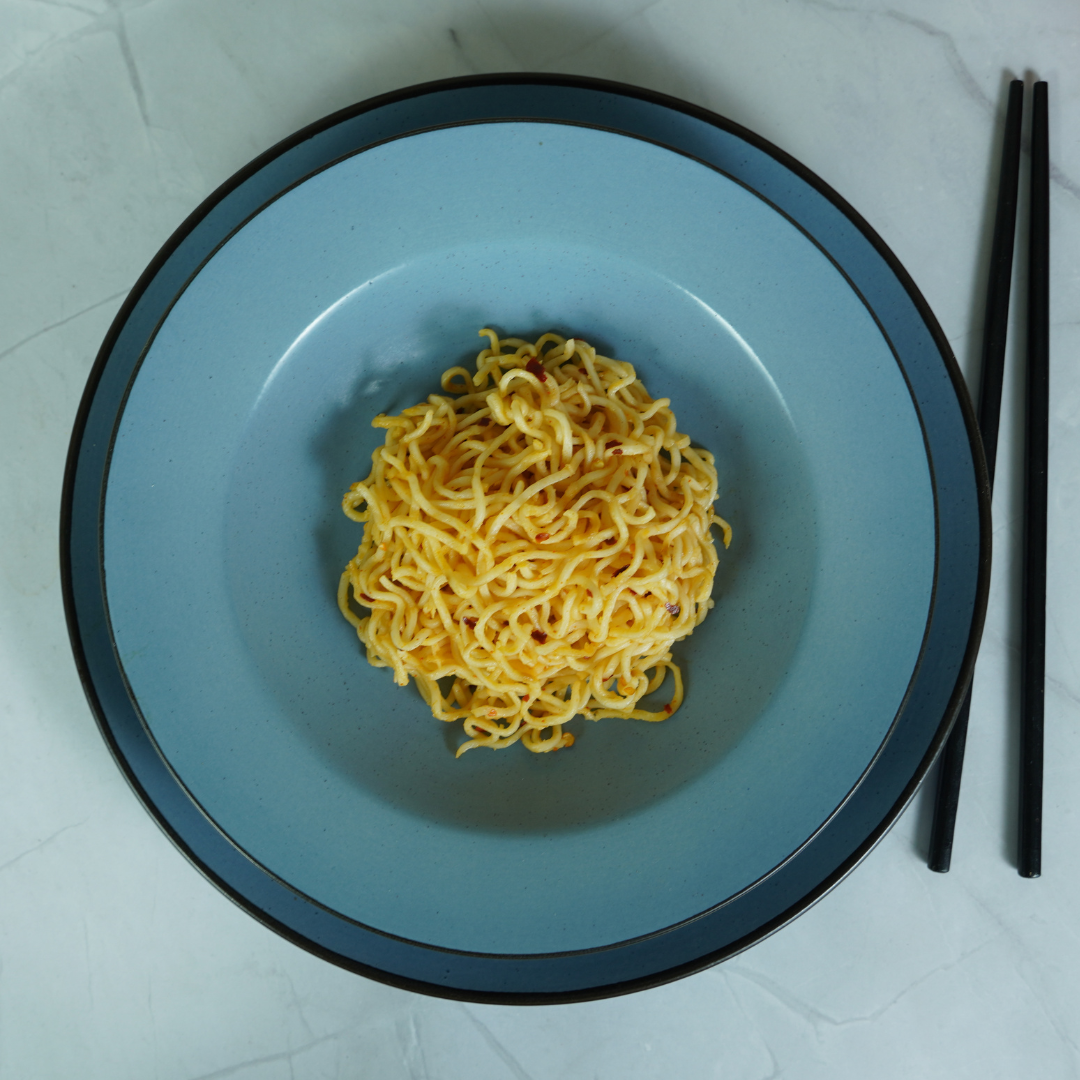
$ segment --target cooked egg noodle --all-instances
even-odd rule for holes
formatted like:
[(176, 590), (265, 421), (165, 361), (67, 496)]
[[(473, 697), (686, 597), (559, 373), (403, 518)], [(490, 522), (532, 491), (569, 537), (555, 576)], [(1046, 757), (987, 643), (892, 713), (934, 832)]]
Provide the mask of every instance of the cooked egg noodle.
[[(671, 645), (691, 633), (714, 604), (710, 596), (718, 558), (709, 526), (718, 524), (727, 547), (732, 530), (711, 508), (718, 494), (713, 457), (678, 432), (668, 398), (651, 399), (631, 365), (602, 356), (585, 342), (548, 333), (532, 343), (483, 330), (491, 343), (477, 357), (475, 373), (458, 366), (443, 373), (440, 393), (396, 416), (378, 415), (372, 425), (387, 432), (367, 478), (353, 485), (342, 501), (346, 515), (365, 526), (362, 543), (341, 577), (337, 602), (356, 629), (372, 665), (390, 667), (399, 686), (413, 677), (436, 718), (463, 722), (467, 737), (457, 754), (477, 746), (504, 748), (519, 740), (535, 753), (556, 750), (574, 742), (563, 726), (576, 715), (662, 721), (678, 710), (684, 696), (680, 670), (672, 660)], [(637, 707), (641, 698), (659, 688), (669, 670), (674, 678), (671, 701), (659, 711)]]

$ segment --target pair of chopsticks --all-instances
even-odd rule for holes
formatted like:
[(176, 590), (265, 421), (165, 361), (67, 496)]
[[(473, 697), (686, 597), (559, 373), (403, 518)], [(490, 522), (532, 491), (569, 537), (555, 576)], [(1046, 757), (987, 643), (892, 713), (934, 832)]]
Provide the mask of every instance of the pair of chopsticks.
[[(1018, 869), (1021, 877), (1039, 877), (1041, 870), (1044, 693), (1049, 375), (1049, 155), (1047, 82), (1036, 82), (1033, 88), (1030, 179), (1024, 530), (1021, 659), (1020, 807)], [(1024, 83), (1016, 79), (1010, 83), (986, 304), (978, 422), (986, 454), (991, 494), (994, 481), (1018, 195)], [(941, 758), (928, 864), (933, 871), (949, 871), (971, 701), (970, 687)]]

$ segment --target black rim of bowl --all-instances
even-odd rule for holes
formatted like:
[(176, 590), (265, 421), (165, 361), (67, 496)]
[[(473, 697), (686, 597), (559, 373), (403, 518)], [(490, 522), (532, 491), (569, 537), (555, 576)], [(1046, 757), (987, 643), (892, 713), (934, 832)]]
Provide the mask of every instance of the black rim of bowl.
[[(86, 385), (72, 433), (63, 485), (60, 538), (61, 580), (70, 639), (81, 681), (103, 737), (132, 788), (162, 829), (201, 872), (246, 911), (289, 940), (331, 962), (368, 977), (409, 990), (451, 998), (494, 1003), (535, 1004), (588, 1000), (630, 992), (668, 982), (725, 960), (781, 928), (831, 890), (880, 841), (913, 796), (948, 735), (971, 678), (987, 602), (990, 559), (989, 486), (974, 414), (959, 368), (929, 306), (900, 263), (869, 225), (832, 189), (792, 157), (738, 124), (678, 100), (634, 87), (594, 79), (524, 74), (468, 77), (422, 84), (365, 101), (326, 117), (297, 132), (260, 155), (213, 192), (179, 227), (139, 278), (107, 333)], [(341, 123), (391, 105), (450, 90), (530, 86), (588, 91), (636, 100), (689, 116), (724, 131), (766, 154), (831, 202), (873, 247), (900, 283), (932, 338), (958, 402), (972, 456), (979, 521), (978, 577), (974, 591), (967, 644), (951, 695), (931, 742), (897, 800), (851, 853), (783, 910), (718, 948), (689, 946), (694, 955), (656, 968), (655, 958), (644, 966), (652, 969), (635, 975), (633, 963), (615, 963), (607, 973), (598, 972), (596, 984), (559, 988), (544, 977), (533, 988), (504, 986), (501, 978), (475, 972), (456, 979), (452, 967), (466, 958), (530, 966), (528, 957), (481, 957), (395, 939), (400, 945), (433, 955), (447, 982), (412, 977), (355, 958), (311, 937), (279, 917), (238, 888), (235, 879), (251, 875), (232, 873), (228, 879), (194, 848), (175, 819), (183, 816), (183, 783), (169, 771), (177, 787), (172, 805), (159, 789), (156, 800), (146, 788), (134, 757), (158, 755), (148, 731), (143, 731), (144, 746), (122, 747), (113, 728), (115, 712), (94, 677), (94, 667), (87, 654), (87, 638), (105, 633), (113, 661), (119, 667), (106, 621), (90, 627), (80, 623), (76, 580), (88, 567), (76, 568), (73, 550), (73, 520), (80, 491), (77, 475), (93, 404), (115, 347), (140, 299), (183, 242), (225, 198), (285, 153)], [(599, 956), (616, 953), (625, 943), (584, 951)], [(313, 906), (313, 902), (276, 881), (300, 905)], [(80, 492), (92, 501), (102, 499), (104, 475), (100, 475), (97, 492)], [(105, 593), (97, 565), (98, 587)], [(237, 859), (249, 858), (233, 847)], [(539, 114), (520, 119), (543, 120)], [(251, 863), (254, 873), (267, 873)]]

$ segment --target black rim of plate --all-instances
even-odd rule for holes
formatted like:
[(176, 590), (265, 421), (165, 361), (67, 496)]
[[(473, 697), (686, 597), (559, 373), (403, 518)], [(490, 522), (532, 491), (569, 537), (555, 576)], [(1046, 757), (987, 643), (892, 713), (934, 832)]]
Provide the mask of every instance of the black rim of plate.
[[(62, 587), (70, 638), (81, 680), (104, 739), (136, 794), (167, 835), (202, 872), (242, 908), (287, 939), (339, 966), (401, 988), (450, 998), (505, 1004), (544, 1004), (596, 999), (659, 985), (727, 959), (774, 932), (825, 895), (873, 849), (911, 799), (948, 735), (972, 675), (987, 601), (990, 559), (989, 484), (974, 415), (962, 376), (936, 320), (912, 280), (880, 238), (840, 196), (797, 161), (746, 129), (705, 110), (656, 93), (600, 80), (542, 75), (499, 75), (440, 80), (379, 97), (327, 116), (272, 147), (219, 187), (177, 230), (142, 274), (109, 329), (88, 380), (71, 439), (63, 487), (60, 544)], [(256, 211), (311, 172), (386, 139), (377, 119), (388, 112), (389, 138), (436, 126), (491, 120), (526, 120), (591, 124), (657, 142), (728, 171), (697, 143), (711, 135), (727, 137), (759, 160), (759, 187), (787, 174), (814, 195), (819, 237), (792, 218), (831, 257), (827, 243), (861, 242), (885, 266), (860, 270), (879, 290), (897, 286), (937, 366), (938, 394), (950, 415), (930, 422), (961, 429), (965, 441), (951, 479), (939, 480), (928, 443), (928, 457), (936, 487), (958, 501), (972, 537), (953, 555), (972, 580), (945, 583), (947, 596), (936, 595), (939, 631), (954, 656), (963, 633), (963, 659), (941, 673), (931, 659), (923, 681), (937, 679), (936, 690), (909, 690), (903, 709), (923, 710), (922, 734), (889, 736), (865, 775), (853, 798), (794, 856), (756, 885), (696, 918), (641, 939), (571, 954), (516, 956), (466, 954), (391, 937), (353, 922), (309, 900), (251, 861), (199, 810), (158, 752), (130, 695), (111, 639), (102, 571), (101, 516), (112, 432), (134, 365), (109, 365), (121, 342), (141, 359), (161, 318), (190, 279), (186, 271), (171, 283), (162, 272), (201, 225), (218, 236), (201, 259), (189, 253), (193, 274), (233, 229), (212, 224), (230, 198), (266, 173), (268, 188), (247, 194)], [(350, 120), (369, 124), (359, 139), (346, 133), (343, 153), (314, 143), (348, 127)], [(315, 164), (293, 163), (291, 180), (273, 175), (275, 164), (313, 151)], [(928, 624), (923, 653), (940, 646)], [(624, 123), (637, 108), (653, 115)], [(680, 122), (700, 130), (671, 130)], [(882, 331), (901, 360), (887, 327)], [(855, 230), (845, 241), (835, 230)]]

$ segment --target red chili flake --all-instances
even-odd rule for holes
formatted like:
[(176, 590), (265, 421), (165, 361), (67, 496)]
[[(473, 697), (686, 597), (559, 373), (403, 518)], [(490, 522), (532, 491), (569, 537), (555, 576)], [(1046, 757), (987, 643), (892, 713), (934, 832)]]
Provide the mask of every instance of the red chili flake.
[(360, 599), (368, 603), (372, 603), (373, 602), (372, 598), (362, 593), (360, 595)]
[(521, 701), (524, 702), (529, 700), (529, 696), (530, 695), (526, 694), (521, 696)]
[(611, 451), (613, 455), (622, 455), (624, 451), (620, 448), (615, 448)]
[(478, 422), (478, 426), (484, 427), (488, 426), (491, 422), (491, 418), (486, 416), (481, 418)]
[(681, 610), (679, 605), (668, 602), (665, 602), (664, 606), (669, 613), (673, 616), (678, 616)]
[(469, 629), (474, 629), (478, 621), (476, 617), (466, 617), (462, 620)]
[(669, 703), (663, 707), (665, 708), (664, 709), (665, 713), (670, 714), (672, 711), (672, 707)]
[(540, 382), (545, 382), (548, 377), (540, 361), (537, 357), (532, 357), (526, 364), (525, 369), (538, 378)]
[(544, 644), (549, 636), (546, 633), (540, 630), (536, 629), (531, 632), (531, 637), (540, 644)]
[(539, 533), (536, 537), (536, 541), (540, 543), (544, 542), (550, 538), (550, 534), (546, 533)]
[(592, 591), (587, 589), (586, 591), (588, 596), (591, 598), (593, 595)]

